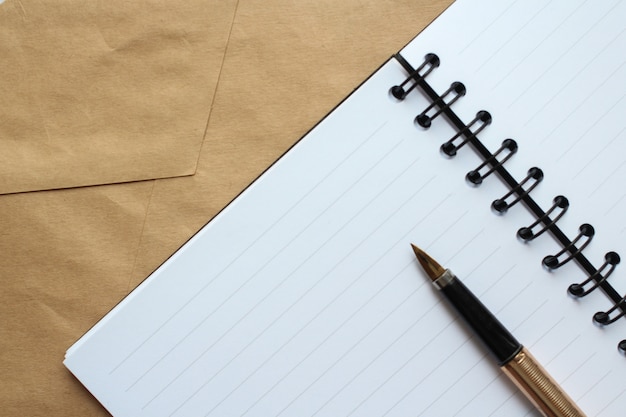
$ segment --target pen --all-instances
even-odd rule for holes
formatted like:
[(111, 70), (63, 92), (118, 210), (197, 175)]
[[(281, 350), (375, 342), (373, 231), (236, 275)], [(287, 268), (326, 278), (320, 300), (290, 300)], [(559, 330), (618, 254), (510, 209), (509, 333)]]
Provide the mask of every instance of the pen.
[(441, 291), (445, 297), (492, 354), (503, 371), (515, 384), (538, 410), (546, 417), (584, 417), (585, 415), (521, 343), (517, 341), (514, 337), (461, 281), (448, 269), (444, 268), (418, 247), (412, 244), (413, 249), (420, 264), (437, 289)]

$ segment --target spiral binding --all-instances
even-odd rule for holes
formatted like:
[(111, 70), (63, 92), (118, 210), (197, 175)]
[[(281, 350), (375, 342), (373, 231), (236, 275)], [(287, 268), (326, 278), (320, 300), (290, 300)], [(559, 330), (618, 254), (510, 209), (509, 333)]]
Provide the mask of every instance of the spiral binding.
[[(514, 140), (509, 138), (504, 140), (501, 147), (494, 153), (492, 157), (486, 160), (475, 169), (469, 172), (466, 176), (467, 180), (474, 185), (480, 185), (484, 179), (492, 173), (499, 167), (501, 166), (516, 153), (518, 148), (517, 144)], [(489, 166), (490, 168), (485, 174), (481, 174), (482, 169)], [(505, 151), (509, 152), (501, 159), (497, 159)]]
[[(491, 206), (496, 213), (503, 214), (511, 207), (519, 202), (523, 202), (527, 209), (537, 219), (530, 225), (519, 229), (516, 236), (525, 242), (529, 242), (546, 232), (550, 233), (563, 248), (554, 255), (546, 256), (542, 261), (543, 266), (550, 270), (559, 268), (570, 261), (575, 261), (588, 274), (585, 281), (569, 285), (568, 292), (573, 297), (580, 298), (600, 289), (613, 304), (607, 311), (600, 311), (593, 316), (594, 323), (604, 326), (626, 317), (626, 295), (619, 294), (608, 280), (620, 261), (619, 255), (613, 251), (606, 253), (604, 263), (597, 269), (584, 254), (584, 250), (590, 242), (595, 233), (594, 227), (586, 223), (580, 226), (577, 236), (571, 241), (557, 224), (569, 207), (569, 202), (565, 196), (556, 196), (551, 207), (545, 212), (533, 198), (531, 192), (543, 178), (543, 173), (540, 168), (534, 167), (530, 168), (525, 178), (518, 182), (504, 165), (517, 152), (517, 143), (512, 139), (505, 139), (499, 149), (493, 155), (478, 137), (479, 133), (491, 123), (491, 113), (481, 109), (472, 121), (466, 124), (458, 117), (452, 108), (453, 104), (466, 94), (466, 87), (460, 82), (455, 80), (441, 96), (428, 84), (426, 77), (441, 64), (436, 54), (430, 53), (425, 56), (423, 63), (416, 70), (398, 53), (394, 57), (403, 67), (409, 75), (401, 84), (391, 87), (390, 92), (397, 100), (402, 100), (418, 86), (431, 102), (414, 120), (418, 125), (427, 129), (438, 116), (444, 115), (457, 131), (455, 135), (441, 146), (441, 152), (450, 157), (454, 157), (460, 148), (468, 144), (479, 154), (483, 161), (478, 167), (467, 174), (466, 178), (471, 184), (479, 186), (485, 178), (495, 172), (510, 190), (503, 197), (494, 201)], [(626, 356), (626, 338), (618, 343), (617, 350)]]
[[(543, 259), (542, 264), (549, 269), (555, 269), (559, 268), (580, 254), (591, 241), (595, 233), (594, 228), (588, 224), (584, 224), (579, 227), (579, 233), (571, 242), (555, 255), (548, 255)], [(581, 246), (576, 246), (577, 242), (584, 238), (586, 238)], [(559, 260), (562, 255), (566, 255), (565, 259)]]
[[(520, 228), (517, 233), (518, 237), (524, 241), (528, 242), (541, 235), (557, 222), (566, 212), (569, 206), (569, 202), (567, 198), (561, 195), (558, 196), (553, 199), (553, 206), (542, 216), (529, 226)], [(550, 216), (557, 209), (561, 209), (558, 215), (552, 219)], [(543, 227), (538, 232), (532, 231), (535, 227), (543, 224)]]
[[(500, 214), (504, 213), (511, 207), (528, 195), (538, 184), (543, 178), (543, 171), (536, 167), (534, 167), (529, 169), (527, 176), (516, 186), (510, 189), (510, 191), (501, 198), (493, 201), (492, 206), (493, 209)], [(508, 198), (517, 194), (517, 196), (512, 202), (507, 202)], [(531, 181), (534, 180), (528, 188), (524, 188), (525, 184)]]
[[(575, 297), (583, 297), (589, 294), (605, 281), (606, 281), (620, 261), (619, 255), (615, 252), (611, 251), (605, 255), (605, 262), (598, 270), (598, 271), (583, 282), (579, 284), (571, 284), (568, 289), (568, 292)], [(601, 274), (608, 266), (609, 270), (605, 274)], [(592, 282), (592, 286), (587, 289), (584, 287)]]
[[(468, 141), (482, 131), (485, 127), (491, 123), (491, 115), (487, 112), (483, 110), (478, 112), (473, 120), (469, 124), (441, 146), (441, 151), (450, 157), (455, 156), (458, 149), (465, 145)], [(461, 137), (460, 143), (456, 144), (454, 143)], [(474, 130), (471, 129), (475, 125), (479, 126)]]
[[(415, 118), (416, 123), (425, 128), (427, 128), (431, 126), (432, 121), (453, 104), (461, 97), (465, 95), (466, 91), (465, 86), (459, 82), (454, 82), (442, 95)], [(439, 108), (431, 115), (427, 114), (435, 107)]]
[[(415, 70), (413, 70), (408, 78), (400, 85), (392, 87), (391, 92), (392, 95), (399, 100), (403, 100), (406, 96), (409, 93), (418, 85), (416, 81), (425, 77), (440, 64), (439, 58), (434, 54), (427, 54), (423, 64)], [(407, 90), (405, 86), (410, 82), (412, 83)]]

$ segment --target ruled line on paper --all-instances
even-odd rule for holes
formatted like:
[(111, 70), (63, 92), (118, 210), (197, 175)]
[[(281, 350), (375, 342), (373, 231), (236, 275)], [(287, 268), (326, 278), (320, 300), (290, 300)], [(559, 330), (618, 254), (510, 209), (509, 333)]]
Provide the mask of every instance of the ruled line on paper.
[(292, 211), (298, 206), (323, 183), (333, 176), (336, 171), (341, 167), (362, 148), (374, 138), (389, 122), (385, 120), (381, 125), (376, 128), (365, 140), (360, 143), (326, 175), (290, 207), (274, 222), (269, 226), (230, 262), (219, 272), (202, 287), (164, 322), (159, 326), (143, 341), (108, 373), (111, 375), (133, 356), (166, 325), (179, 315), (186, 306), (202, 294), (213, 282), (247, 253), (267, 232), (275, 227), (279, 223)]
[[(365, 142), (346, 157), (331, 173), (330, 173), (319, 182), (318, 182), (314, 188), (310, 191), (295, 204), (277, 221), (272, 224), (264, 233), (276, 226), (279, 221), (285, 217), (285, 215), (303, 201), (306, 196), (309, 195), (328, 178), (332, 175), (334, 171), (350, 158)], [(374, 168), (392, 153), (403, 141), (400, 140), (392, 146), (392, 148), (382, 156), (379, 159), (372, 167), (372, 169)], [(189, 333), (185, 337), (179, 341), (179, 344), (207, 319), (226, 302), (231, 298), (229, 297), (219, 305), (211, 312)], [(341, 197), (335, 201), (323, 211), (312, 221), (302, 229), (300, 233), (307, 229), (320, 217), (342, 198)], [(298, 234), (280, 250), (276, 253), (274, 257), (270, 259), (258, 270), (255, 273), (257, 273), (265, 267), (288, 246), (294, 240), (300, 235)], [(367, 175), (367, 172), (366, 172), (347, 188), (353, 187)], [(255, 243), (263, 237), (262, 235), (236, 258), (239, 258)], [(231, 295), (231, 297), (239, 291), (249, 280), (238, 287)], [(225, 272), (227, 268), (235, 262), (233, 261), (217, 275), (218, 276)], [(369, 139), (373, 137), (386, 123), (380, 126)], [(197, 297), (200, 294), (196, 294), (190, 301)], [(201, 289), (202, 292), (208, 285)], [(419, 157), (418, 159), (413, 162), (419, 161)], [(254, 278), (254, 274), (253, 275), (250, 279)], [(127, 390), (133, 386), (131, 385)], [(138, 381), (135, 381), (134, 385)]]
[[(294, 399), (288, 405), (285, 410), (295, 401), (302, 395), (329, 371), (344, 358), (346, 357), (347, 353), (355, 348), (381, 324), (392, 314), (390, 313), (384, 317), (381, 321), (364, 336), (360, 339), (345, 353), (312, 382), (311, 384)], [(413, 227), (404, 236), (394, 243), (393, 247), (397, 246), (402, 243), (403, 243), (410, 231), (414, 230), (419, 224), (424, 222), (429, 216), (433, 212), (443, 203), (444, 199), (441, 203), (434, 208), (428, 215), (423, 217), (421, 221)], [(320, 344), (304, 359), (298, 363), (295, 367), (290, 370), (288, 374), (289, 374), (295, 369), (316, 350), (322, 345)], [(334, 334), (350, 320), (354, 315), (354, 313), (338, 327), (333, 333)], [(407, 297), (391, 311), (394, 312), (407, 301), (409, 297)], [(263, 394), (262, 398), (264, 397), (283, 380), (282, 379), (276, 383), (270, 390)], [(410, 294), (411, 296), (416, 293), (419, 289), (423, 287), (424, 283), (421, 283), (419, 287)], [(366, 366), (356, 375), (352, 378), (354, 379), (368, 368), (368, 366)], [(412, 265), (414, 262), (413, 260), (403, 267), (402, 272), (408, 267)], [(391, 247), (387, 252), (377, 259), (375, 263), (379, 262), (391, 249)], [(343, 389), (339, 389), (331, 399), (337, 396)], [(386, 350), (380, 353), (377, 357), (378, 357), (388, 350), (392, 343)], [(251, 407), (242, 415), (245, 415), (252, 407)], [(358, 309), (360, 310), (365, 304)], [(253, 406), (258, 403), (259, 399)], [(328, 337), (324, 341), (328, 340)], [(333, 300), (334, 302), (337, 297)], [(437, 302), (435, 305), (439, 304)], [(403, 335), (407, 332), (405, 331)], [(346, 384), (344, 388), (348, 385)]]
[[(592, 157), (586, 159), (586, 163), (581, 168), (571, 179), (575, 180), (601, 155), (606, 151), (608, 147), (614, 143), (620, 135), (626, 131), (626, 125), (609, 141)], [(626, 162), (622, 162), (618, 167), (619, 168)], [(604, 183), (604, 181), (599, 181), (600, 185)], [(596, 187), (595, 191), (601, 187)]]
[[(547, 366), (550, 364), (561, 355), (574, 344), (575, 341), (579, 339), (581, 335), (580, 334), (576, 334), (573, 338), (569, 339), (568, 343), (563, 344), (561, 349), (555, 353), (553, 355), (544, 365)], [(578, 368), (584, 364), (584, 361), (580, 361)]]
[[(501, 246), (496, 246), (490, 253), (486, 255), (477, 263), (475, 267), (468, 271), (464, 272), (464, 282), (467, 283), (471, 282), (471, 278), (474, 273), (484, 264), (498, 252), (501, 248)], [(496, 281), (500, 279), (514, 268), (517, 265), (513, 265), (503, 274)]]
[[(473, 396), (466, 401), (452, 417), (455, 417), (459, 415), (468, 405), (472, 403), (485, 391), (492, 385), (497, 381), (500, 381), (503, 377), (503, 373), (499, 372), (485, 385), (484, 385), (483, 389)], [(513, 395), (512, 393), (511, 396)], [(491, 415), (494, 413), (490, 414)]]
[[(555, 360), (565, 351), (574, 345), (574, 342), (582, 336), (580, 334), (576, 334), (571, 338), (566, 341), (566, 342), (561, 344), (561, 349), (554, 353), (551, 358), (544, 362), (542, 366), (548, 366)], [(536, 340), (535, 344), (537, 343), (547, 336), (556, 327), (566, 318), (562, 317), (552, 326), (540, 337)], [(585, 360), (581, 360), (577, 365), (575, 369), (579, 369), (585, 364)], [(560, 382), (562, 383), (575, 373), (574, 371), (564, 379)], [(576, 399), (579, 400), (580, 398)]]
[[(591, 58), (587, 60), (585, 64), (575, 73), (572, 76), (564, 85), (559, 88), (558, 92), (550, 97), (544, 104), (533, 113), (531, 117), (527, 119), (523, 126), (526, 126), (540, 113), (563, 91), (576, 79), (601, 55), (626, 31), (626, 28), (620, 32)], [(524, 95), (542, 77), (549, 71), (550, 67), (535, 80), (521, 95)], [(514, 104), (513, 102), (507, 107), (510, 108)]]
[[(548, 299), (544, 299), (539, 305), (525, 317), (525, 319), (512, 328), (513, 331), (517, 330), (523, 324), (524, 324), (531, 319), (530, 318), (536, 314), (540, 309), (548, 303)], [(531, 284), (530, 281), (522, 291), (526, 290)], [(501, 310), (507, 307), (505, 304), (500, 310)]]
[(491, 29), (492, 26), (501, 19), (501, 17), (513, 7), (519, 0), (515, 0), (507, 7), (487, 25), (486, 25), (484, 29), (477, 34), (468, 44), (459, 51), (459, 54), (463, 53), (467, 48), (471, 45), (486, 32)]
[[(294, 273), (320, 250), (324, 247), (324, 243), (314, 251), (289, 274), (273, 288), (245, 314), (219, 337), (192, 362), (185, 368), (147, 403), (142, 407), (145, 408), (161, 394), (174, 382), (188, 370), (195, 363), (202, 357), (236, 326), (240, 323), (279, 287), (285, 283)], [(286, 248), (293, 242), (306, 230), (310, 227), (339, 201), (346, 197), (348, 193), (343, 193), (339, 198), (334, 201), (321, 212), (285, 245), (269, 260), (235, 291), (231, 295), (231, 296), (217, 307), (176, 345), (177, 346), (193, 332), (224, 304), (278, 256)], [(392, 184), (404, 175), (413, 166), (420, 161), (420, 157), (411, 162), (405, 169), (398, 174), (370, 200), (368, 204), (363, 206), (350, 220), (345, 223), (327, 239), (326, 243), (340, 232), (352, 222), (356, 216), (362, 212), (388, 188)], [(396, 149), (403, 141), (399, 141), (393, 148), (379, 159), (372, 167), (374, 168)], [(348, 188), (348, 189), (353, 187), (370, 173), (371, 170), (365, 172), (354, 182)], [(431, 182), (436, 177), (432, 177), (416, 190), (414, 195), (416, 194)], [(173, 348), (157, 362), (159, 362), (175, 348)], [(147, 375), (148, 370), (140, 379)], [(403, 205), (397, 208), (398, 211)], [(154, 364), (150, 369), (154, 369)]]
[[(242, 350), (190, 396), (185, 402), (197, 395), (213, 378), (229, 365), (245, 350), (250, 346), (268, 330), (302, 299), (316, 286), (333, 272), (339, 264), (343, 263), (349, 256), (353, 254), (355, 250), (371, 236), (372, 232), (352, 250), (338, 262), (311, 287), (305, 292), (284, 311), (275, 321), (271, 323), (257, 335), (257, 337), (248, 344)], [(360, 279), (368, 270), (362, 272), (354, 281), (338, 294), (323, 308), (305, 324), (300, 329), (249, 375), (234, 389), (213, 408), (218, 406), (238, 388), (265, 365), (270, 360), (302, 332), (328, 308), (333, 303), (350, 289), (352, 285)], [(374, 262), (374, 264), (378, 262), (389, 252), (390, 248)], [(381, 292), (391, 281), (380, 289)]]
[[(396, 312), (424, 286), (424, 282), (411, 292), (399, 303), (382, 318), (366, 333), (360, 338), (333, 363), (324, 372), (319, 375), (297, 396), (290, 401), (281, 413), (297, 400), (310, 388), (326, 375), (330, 369), (340, 362), (366, 339), (383, 323)], [(348, 319), (344, 320), (340, 326), (328, 337), (324, 339), (323, 344), (333, 336), (348, 322), (358, 314), (366, 304), (363, 304), (360, 308), (353, 313)], [(280, 383), (285, 379), (283, 378), (275, 384), (267, 391), (240, 416), (246, 415), (253, 407), (276, 387)], [(294, 370), (313, 354), (320, 346), (318, 346), (293, 368), (289, 373)], [(327, 403), (336, 397), (340, 391), (337, 391), (327, 402)], [(411, 262), (403, 268), (402, 272), (413, 263)], [(318, 413), (326, 403), (322, 407), (312, 414), (312, 416)], [(368, 300), (368, 302), (374, 298), (373, 297)], [(367, 368), (363, 368), (362, 372)], [(396, 277), (400, 275), (399, 273)]]
[(436, 366), (432, 368), (430, 372), (429, 372), (424, 376), (421, 379), (413, 388), (406, 393), (383, 414), (380, 416), (382, 417), (386, 416), (412, 392), (416, 388), (420, 385), (434, 373), (436, 372), (441, 365), (447, 361), (458, 352), (466, 346), (473, 338), (467, 338), (464, 342), (460, 344), (451, 352), (439, 361)]
[[(412, 387), (401, 399), (396, 402), (392, 408), (396, 406), (403, 400), (412, 392), (420, 386), (427, 378), (431, 374), (437, 369), (435, 367), (427, 376), (423, 378)], [(518, 294), (513, 294), (508, 300), (508, 301), (504, 303), (504, 307), (510, 305), (517, 295)], [(468, 338), (463, 344), (464, 345), (469, 341), (475, 339), (472, 337)], [(390, 408), (383, 416), (388, 414), (391, 410)], [(453, 355), (452, 354), (445, 358), (446, 360)], [(445, 362), (445, 361), (440, 362), (438, 366)], [(403, 365), (404, 368), (410, 361)], [(454, 323), (458, 321), (457, 319), (454, 319)], [(453, 352), (453, 353), (457, 353), (458, 349)], [(526, 316), (529, 317), (530, 315)]]
[[(279, 250), (259, 269), (255, 272), (224, 300), (182, 338), (151, 367), (128, 387), (125, 391), (129, 390), (149, 373), (160, 362), (171, 353), (210, 318), (216, 312), (229, 301), (246, 285), (252, 280), (288, 247), (320, 218), (336, 204), (346, 196), (345, 192), (339, 198), (335, 200), (323, 210), (285, 245)], [(260, 304), (270, 295), (272, 291), (270, 291), (267, 296), (260, 301), (221, 336), (212, 343), (203, 354), (214, 346), (233, 328), (242, 321)], [(403, 141), (399, 141), (370, 168), (373, 169), (388, 157)], [(366, 171), (349, 186), (348, 189), (352, 188), (366, 177), (369, 171)], [(420, 158), (418, 158), (388, 184), (389, 185), (398, 179), (403, 173), (420, 160)], [(169, 383), (171, 384), (196, 362), (194, 361), (180, 374)], [(323, 247), (318, 247), (317, 251), (313, 252), (305, 261), (300, 264), (301, 266), (319, 251)], [(382, 193), (386, 188), (382, 188), (380, 192), (370, 201), (370, 203)], [(343, 224), (345, 225), (336, 232), (337, 233), (347, 226), (352, 220)], [(277, 285), (274, 290), (284, 283), (286, 279)], [(367, 206), (366, 204), (358, 213), (362, 212)], [(164, 389), (170, 386), (168, 384)], [(156, 398), (155, 396), (150, 402)]]
[(443, 389), (439, 395), (430, 401), (430, 402), (416, 417), (422, 416), (442, 398), (447, 395), (449, 390), (458, 385), (464, 377), (468, 375), (481, 364), (484, 362), (487, 356), (487, 352), (484, 352), (474, 363), (473, 365), (464, 372), (456, 377), (455, 381), (454, 381)]
[[(488, 417), (491, 417), (495, 415), (500, 416), (502, 414), (496, 414), (498, 411), (514, 398), (519, 398), (523, 396), (520, 390), (515, 390), (501, 402), (499, 406), (490, 413)], [(523, 417), (528, 417), (532, 415), (536, 415), (537, 411), (534, 406), (528, 405), (531, 403), (526, 402), (526, 407), (527, 413)]]
[(484, 227), (483, 229), (479, 230), (476, 234), (457, 250), (456, 252), (451, 255), (449, 259), (445, 262), (443, 263), (447, 264), (451, 263), (452, 260), (460, 253), (472, 243), (481, 235), (484, 233)]
[(620, 198), (612, 205), (608, 209), (604, 214), (604, 216), (606, 216), (612, 211), (620, 205), (626, 197), (626, 194), (622, 194)]
[[(594, 88), (579, 102), (577, 106), (572, 109), (559, 123), (555, 125), (551, 131), (545, 136), (541, 140), (541, 142), (545, 142), (547, 140), (567, 121), (581, 108), (585, 105), (590, 98), (597, 93), (599, 89), (605, 85), (615, 74), (618, 70), (622, 68), (626, 62), (626, 58), (613, 72), (609, 77), (605, 78), (603, 82)], [(561, 159), (573, 146), (568, 146), (564, 153), (560, 155), (557, 161)], [(620, 97), (615, 104), (623, 99), (626, 95), (626, 93)], [(591, 130), (595, 125), (591, 125), (585, 133)], [(579, 136), (576, 143), (583, 137)], [(612, 110), (610, 107), (608, 111)]]
[[(341, 329), (348, 322), (352, 319), (371, 301), (382, 292), (385, 288), (413, 263), (409, 263), (383, 287), (373, 295), (346, 319), (313, 350), (307, 355), (281, 379), (277, 381), (274, 385), (261, 396), (249, 407), (240, 415), (244, 416), (250, 411), (290, 374), (313, 354), (321, 345), (325, 343)], [(420, 290), (424, 286), (421, 283), (417, 288), (412, 291), (380, 320), (364, 335), (343, 354), (331, 367), (343, 359), (364, 340), (369, 336), (384, 322), (391, 316)], [(308, 387), (299, 394), (301, 395), (323, 377), (329, 371), (327, 370), (310, 383)], [(287, 406), (287, 407), (299, 398), (301, 396), (296, 396)], [(274, 355), (262, 364), (263, 367)]]
[[(338, 360), (313, 382), (309, 387), (311, 386), (322, 377), (340, 361)], [(329, 401), (330, 401), (344, 390), (342, 387)], [(366, 367), (367, 368), (363, 368), (361, 372), (352, 379), (354, 379), (364, 371), (368, 368)], [(487, 258), (498, 250), (497, 249), (492, 252), (493, 253), (484, 258)], [(344, 389), (347, 385), (347, 383), (344, 387)], [(345, 357), (345, 355), (341, 357)], [(252, 407), (253, 406), (249, 407), (252, 408)], [(244, 415), (246, 414), (245, 412)]]
[[(450, 319), (445, 326), (441, 326), (439, 330), (425, 345), (421, 347), (406, 361), (399, 367), (384, 381), (348, 413), (345, 417), (349, 417), (352, 415), (375, 393), (386, 384), (394, 377), (413, 359), (432, 343), (451, 326), (455, 323), (454, 320)], [(392, 342), (387, 349), (381, 352), (371, 361), (362, 370), (357, 376), (358, 376), (363, 372), (384, 354), (390, 347), (394, 345), (421, 321), (426, 315), (425, 313), (424, 315), (412, 323), (405, 331), (395, 339)], [(434, 307), (441, 304), (441, 299)]]
[[(430, 213), (425, 216), (419, 221), (417, 225), (416, 225), (411, 229), (415, 229), (419, 224), (424, 222), (429, 216), (431, 214), (436, 211), (438, 207), (440, 207), (442, 203), (450, 197), (448, 196), (438, 204), (432, 209)], [(289, 371), (287, 375), (289, 374), (295, 369), (306, 359), (314, 352), (317, 348), (310, 352), (308, 356), (301, 361), (293, 368)], [(265, 393), (263, 395), (259, 400), (257, 400), (253, 406), (261, 399), (264, 397), (279, 384), (282, 380), (279, 381)], [(400, 244), (400, 241), (403, 241), (406, 236), (411, 232), (408, 232), (405, 236), (397, 241), (392, 247), (392, 248)], [(391, 248), (387, 250), (387, 252), (377, 259), (375, 263), (374, 261), (374, 264), (380, 261), (380, 259), (382, 259)], [(410, 266), (413, 262), (411, 262), (404, 267), (403, 270), (407, 268), (406, 267)], [(365, 366), (359, 374), (366, 370), (367, 366), (366, 368)], [(335, 301), (338, 297), (339, 296), (335, 297), (331, 302), (331, 303)], [(253, 407), (251, 407), (242, 415), (244, 415)], [(295, 398), (294, 400), (284, 409), (288, 408), (289, 405), (295, 401)], [(407, 329), (403, 334), (407, 332), (408, 332), (409, 329)], [(341, 327), (344, 325), (342, 324), (340, 327)], [(343, 323), (347, 322), (347, 320)], [(367, 269), (369, 269), (372, 267), (370, 266), (371, 267)], [(383, 352), (384, 353), (383, 351), (381, 354), (381, 356)], [(313, 384), (309, 385), (312, 386)], [(421, 289), (421, 284), (420, 287)], [(399, 336), (398, 339), (400, 338)]]
[(529, 56), (533, 54), (540, 46), (544, 45), (547, 40), (549, 39), (588, 1), (585, 0), (572, 10), (570, 14), (565, 17), (559, 24), (555, 26), (549, 34), (544, 37), (523, 57), (499, 80), (491, 87), (492, 92), (495, 89), (515, 71), (521, 64), (527, 60)]
[(610, 178), (614, 177), (615, 173), (621, 169), (626, 165), (626, 161), (625, 161), (620, 164), (612, 171), (600, 181), (598, 181), (598, 186), (592, 191), (588, 197), (591, 198), (608, 180)]
[(561, 381), (562, 383), (566, 381), (582, 368), (589, 360), (595, 356), (597, 352), (593, 352), (589, 355), (582, 361), (573, 369), (571, 371), (565, 378)]
[[(358, 377), (366, 370), (367, 370), (372, 363), (373, 363), (393, 345), (393, 342), (390, 346), (378, 355), (365, 367), (345, 384), (328, 400), (324, 404), (324, 405), (317, 410), (311, 417), (318, 413), (325, 406), (342, 392)], [(485, 257), (481, 264), (494, 254), (497, 250), (497, 249), (489, 255)], [(442, 302), (439, 299), (434, 307)], [(333, 368), (338, 362), (338, 361), (333, 364)], [(422, 284), (416, 291), (424, 285)], [(513, 269), (514, 268), (510, 268), (509, 271)], [(345, 355), (340, 358), (341, 360)], [(404, 331), (403, 335), (406, 333)], [(359, 343), (362, 341), (360, 339)], [(324, 374), (328, 371), (327, 370)], [(507, 273), (503, 274), (504, 275)]]
[(597, 415), (600, 416), (601, 416), (604, 411), (605, 411), (612, 405), (622, 396), (626, 393), (626, 388), (625, 388), (606, 404), (602, 409), (598, 411)]
[(537, 344), (538, 343), (550, 333), (551, 333), (553, 329), (557, 327), (566, 318), (562, 315), (554, 324), (543, 333), (537, 337), (535, 341), (534, 342), (529, 344), (528, 346), (533, 346)]
[[(512, 264), (507, 270), (500, 274), (498, 278), (496, 278), (495, 283), (499, 282), (505, 278), (510, 272), (518, 266), (517, 264)], [(467, 275), (468, 277), (472, 275), (480, 266), (484, 262), (490, 257), (498, 251), (499, 251), (500, 247), (497, 247), (488, 257), (475, 268), (470, 271)], [(478, 294), (481, 298), (489, 292), (495, 287), (491, 285), (485, 289), (482, 293)], [(519, 292), (523, 291), (530, 286), (531, 283), (529, 281), (523, 289)], [(506, 307), (506, 305), (503, 305), (500, 310), (497, 310), (496, 313), (502, 309)]]
[(480, 65), (476, 68), (475, 73), (477, 73), (495, 57), (504, 48), (521, 32), (543, 12), (543, 10), (549, 6), (550, 2), (546, 2), (544, 6), (536, 11), (528, 20), (503, 43)]
[[(551, 64), (544, 66), (544, 71), (537, 76), (528, 86), (524, 88), (518, 96), (510, 102), (507, 108), (509, 109), (531, 90), (534, 85), (538, 82), (559, 62), (575, 47), (594, 29), (610, 14), (612, 10), (620, 4), (618, 1), (603, 15), (582, 34), (576, 40), (572, 42), (570, 46), (563, 51)], [(604, 51), (608, 48), (611, 43), (609, 41), (602, 50), (597, 53), (592, 59), (587, 60), (587, 64), (582, 67), (560, 90), (560, 91), (570, 83), (590, 64)], [(555, 98), (552, 96), (545, 105), (528, 120), (524, 126), (531, 120)], [(616, 37), (619, 37), (619, 33)]]
[[(347, 255), (339, 262), (335, 266), (333, 269), (338, 265), (363, 243), (370, 236), (376, 232), (384, 224), (390, 219), (400, 210), (407, 204), (429, 184), (437, 177), (435, 175), (423, 183), (422, 186), (415, 190), (405, 202), (401, 204), (396, 207), (395, 211), (383, 221), (361, 242)], [(370, 203), (380, 196), (389, 186), (400, 178), (408, 172), (410, 168), (416, 164), (420, 159), (415, 160), (407, 167), (393, 178), (386, 186), (382, 187), (380, 191), (370, 201)], [(153, 398), (149, 401), (151, 402), (163, 392), (167, 387), (162, 390)], [(345, 223), (340, 230), (335, 233), (336, 234), (348, 225), (351, 221)], [(190, 368), (191, 364), (176, 377), (178, 378), (185, 371)], [(367, 205), (364, 205), (359, 212), (360, 213), (367, 208)], [(196, 393), (192, 394), (185, 402), (189, 401)], [(205, 354), (208, 350), (208, 349), (199, 356), (197, 360)], [(332, 272), (331, 268), (324, 277), (328, 275)], [(246, 315), (255, 308), (259, 303), (256, 304)], [(270, 291), (269, 295), (270, 294), (274, 291)], [(171, 385), (172, 381), (168, 386)], [(320, 248), (324, 246), (323, 244)], [(333, 235), (331, 238), (335, 236)], [(211, 345), (209, 349), (212, 347)]]
[[(422, 350), (428, 346), (428, 344), (423, 347), (406, 361), (382, 383), (374, 390), (369, 393), (351, 412), (348, 416), (353, 414), (355, 412), (371, 397), (394, 377), (399, 372), (419, 354)], [(377, 360), (381, 357), (384, 352), (382, 352), (371, 361), (356, 375), (343, 387), (336, 393), (338, 394), (342, 391)], [(416, 321), (400, 336), (403, 336), (420, 321)], [(385, 350), (386, 351), (400, 339), (400, 337), (392, 342)], [(433, 340), (442, 332), (438, 332), (431, 340)], [(446, 328), (452, 324), (451, 321)], [(437, 304), (438, 305), (441, 300), (439, 300)], [(509, 304), (505, 302), (505, 306)], [(426, 313), (421, 317), (425, 317)], [(509, 271), (513, 269), (512, 266)]]
[[(622, 94), (615, 102), (611, 104), (607, 110), (598, 118), (597, 118), (595, 123), (589, 126), (589, 128), (580, 135), (570, 146), (566, 147), (564, 151), (555, 161), (558, 162), (568, 154), (571, 150), (575, 148), (586, 135), (595, 128), (597, 123), (599, 123), (609, 114), (614, 110), (618, 103), (622, 101), (626, 97), (626, 93)], [(606, 83), (620, 68), (626, 64), (626, 59), (622, 63), (600, 87)], [(584, 102), (574, 110), (565, 120), (569, 119), (573, 113), (581, 107)], [(586, 98), (589, 98), (592, 94), (591, 95)], [(561, 123), (559, 126), (563, 124)]]
[[(411, 229), (401, 238), (391, 246), (381, 255), (362, 273), (358, 276), (347, 286), (323, 307), (318, 313), (299, 329), (297, 333), (295, 334), (267, 359), (262, 365), (271, 359), (293, 339), (303, 331), (330, 306), (343, 295), (364, 275), (376, 264), (382, 259), (402, 240), (410, 233), (410, 231), (422, 223), (446, 201), (451, 196), (449, 195), (443, 199), (425, 216)], [(318, 280), (314, 286), (326, 278), (341, 264), (348, 258), (377, 231), (398, 212), (425, 188), (435, 177), (428, 180), (418, 189), (374, 230), (360, 242), (347, 254), (342, 258), (325, 274)], [(186, 402), (199, 393), (199, 392), (208, 382), (204, 384), (189, 397)], [(295, 305), (306, 295), (306, 293), (287, 308), (289, 309)], [(254, 374), (263, 366), (258, 366), (246, 379), (250, 378)], [(260, 335), (264, 333), (269, 327), (261, 331)], [(307, 357), (314, 353), (314, 348)], [(235, 392), (231, 391), (227, 396)], [(313, 287), (306, 291), (308, 293)], [(289, 373), (296, 369), (294, 367)], [(267, 395), (269, 391), (262, 395)], [(273, 386), (278, 385), (279, 381)]]
[(427, 248), (432, 246), (455, 226), (467, 215), (469, 211), (467, 210), (459, 216), (449, 225), (443, 230), (427, 245), (426, 246)]
[(597, 379), (594, 383), (590, 384), (590, 387), (584, 392), (575, 399), (575, 401), (579, 402), (581, 400), (590, 392), (595, 388), (597, 387), (599, 382), (603, 380), (612, 373), (612, 370), (609, 370), (603, 375)]

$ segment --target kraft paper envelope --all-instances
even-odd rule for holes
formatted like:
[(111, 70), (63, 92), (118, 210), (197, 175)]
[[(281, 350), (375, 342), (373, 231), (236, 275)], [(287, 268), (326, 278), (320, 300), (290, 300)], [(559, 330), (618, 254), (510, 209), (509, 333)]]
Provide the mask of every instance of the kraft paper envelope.
[[(290, 0), (241, 1), (230, 1), (230, 17), (226, 18), (231, 33), (196, 175), (142, 182), (0, 196), (0, 284), (3, 296), (0, 305), (0, 415), (55, 416), (105, 416), (109, 415), (61, 363), (66, 349), (255, 178), (379, 66), (406, 43), (449, 4), (450, 0), (342, 1), (295, 2)], [(208, 17), (225, 7), (218, 1), (205, 6)]]
[(50, 1), (6, 0), (0, 3), (0, 194), (132, 181), (194, 174), (234, 12), (234, 1), (174, 1), (152, 0), (129, 1), (113, 0), (104, 2), (69, 0)]

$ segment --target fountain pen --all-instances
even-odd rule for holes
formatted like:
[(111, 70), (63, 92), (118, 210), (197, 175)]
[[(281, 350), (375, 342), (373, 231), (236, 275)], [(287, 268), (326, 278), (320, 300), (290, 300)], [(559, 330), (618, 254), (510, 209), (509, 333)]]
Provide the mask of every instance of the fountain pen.
[(461, 317), (483, 343), (504, 372), (539, 411), (546, 417), (584, 417), (585, 415), (521, 343), (517, 341), (514, 337), (461, 281), (448, 269), (444, 268), (417, 246), (411, 245), (420, 264), (434, 285), (444, 296)]

